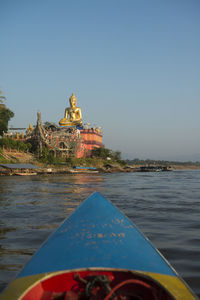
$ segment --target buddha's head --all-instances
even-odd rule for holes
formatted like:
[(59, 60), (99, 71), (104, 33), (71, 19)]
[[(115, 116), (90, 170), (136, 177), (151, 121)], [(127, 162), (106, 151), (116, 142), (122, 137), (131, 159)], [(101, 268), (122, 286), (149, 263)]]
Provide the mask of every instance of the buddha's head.
[(77, 101), (75, 96), (72, 92), (72, 96), (69, 98), (70, 106), (73, 108), (75, 108), (77, 103)]

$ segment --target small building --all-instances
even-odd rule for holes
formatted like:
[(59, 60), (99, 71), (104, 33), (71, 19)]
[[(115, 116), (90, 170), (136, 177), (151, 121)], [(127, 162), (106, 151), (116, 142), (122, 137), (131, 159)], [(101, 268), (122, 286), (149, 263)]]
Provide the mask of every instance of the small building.
[(0, 175), (21, 175), (19, 176), (28, 175), (37, 175), (37, 173), (35, 172), (38, 167), (32, 164), (0, 164)]

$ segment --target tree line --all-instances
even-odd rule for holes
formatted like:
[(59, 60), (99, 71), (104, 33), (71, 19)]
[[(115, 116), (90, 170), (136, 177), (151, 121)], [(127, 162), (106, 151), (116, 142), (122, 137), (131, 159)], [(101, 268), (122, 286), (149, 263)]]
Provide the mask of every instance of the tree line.
[(4, 102), (5, 102), (6, 98), (3, 94), (1, 90), (0, 92), (0, 136), (3, 136), (4, 133), (7, 133), (8, 129), (8, 123), (10, 120), (10, 119), (14, 117), (14, 113), (8, 108), (6, 106)]

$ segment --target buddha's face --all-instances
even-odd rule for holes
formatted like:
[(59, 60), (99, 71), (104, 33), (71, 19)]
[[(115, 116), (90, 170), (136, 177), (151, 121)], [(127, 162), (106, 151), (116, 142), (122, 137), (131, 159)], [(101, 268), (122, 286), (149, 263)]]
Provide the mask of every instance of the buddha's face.
[(75, 97), (71, 97), (73, 98), (70, 98), (70, 104), (73, 109), (74, 107), (75, 109), (76, 105), (77, 102)]

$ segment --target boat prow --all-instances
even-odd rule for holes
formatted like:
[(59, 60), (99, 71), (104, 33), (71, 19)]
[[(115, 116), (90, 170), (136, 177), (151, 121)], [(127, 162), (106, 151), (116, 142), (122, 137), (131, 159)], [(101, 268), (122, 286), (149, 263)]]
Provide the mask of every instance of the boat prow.
[(130, 299), (139, 300), (143, 299), (154, 300), (191, 300), (197, 298), (175, 271), (159, 252), (128, 218), (127, 218), (109, 201), (99, 193), (92, 193), (74, 212), (50, 237), (35, 254), (13, 282), (8, 287), (0, 297), (0, 299), (12, 300), (16, 299), (25, 300), (48, 300), (69, 299), (73, 300), (84, 299)]

